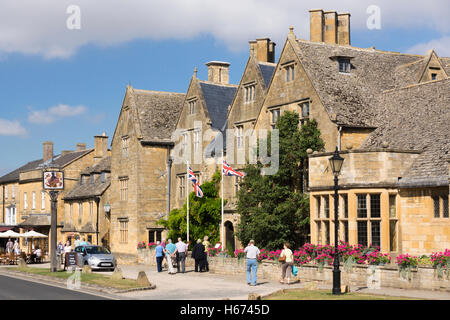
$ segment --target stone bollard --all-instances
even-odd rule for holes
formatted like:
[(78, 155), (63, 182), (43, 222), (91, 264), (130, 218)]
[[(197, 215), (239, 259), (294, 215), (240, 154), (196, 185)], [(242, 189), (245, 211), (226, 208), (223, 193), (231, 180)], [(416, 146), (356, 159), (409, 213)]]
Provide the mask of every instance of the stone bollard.
[(138, 286), (141, 287), (151, 287), (151, 284), (148, 279), (145, 272), (144, 271), (140, 271), (138, 275), (138, 277), (136, 281)]
[(350, 287), (347, 285), (342, 285), (341, 288), (341, 293), (349, 293), (350, 291)]
[(88, 265), (84, 265), (82, 269), (82, 273), (87, 274), (92, 273), (92, 268)]
[(261, 295), (254, 293), (250, 293), (248, 296), (248, 300), (261, 300)]
[(116, 268), (114, 272), (112, 273), (111, 278), (111, 279), (116, 280), (122, 280), (123, 278), (123, 274), (121, 269), (120, 268)]

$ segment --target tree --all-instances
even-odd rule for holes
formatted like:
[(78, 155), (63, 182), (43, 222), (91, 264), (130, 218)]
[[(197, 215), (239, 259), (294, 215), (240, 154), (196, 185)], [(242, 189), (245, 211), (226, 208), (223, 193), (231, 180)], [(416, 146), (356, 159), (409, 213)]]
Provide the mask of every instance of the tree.
[(304, 176), (307, 171), (307, 149), (318, 150), (323, 150), (324, 144), (320, 137), (320, 133), (315, 120), (308, 121), (299, 129), (299, 114), (287, 111), (279, 119), (276, 126), (279, 131), (279, 169), (276, 174), (268, 176), (261, 176), (262, 163), (247, 165), (244, 170), (246, 174), (242, 182), (238, 194), (237, 211), (240, 215), (240, 222), (237, 227), (237, 235), (241, 242), (245, 244), (251, 239), (255, 240), (259, 245), (268, 249), (281, 248), (286, 240), (297, 248), (307, 241), (309, 230), (309, 197), (304, 193)]
[[(201, 185), (204, 194), (203, 198), (197, 198), (194, 191), (189, 194), (189, 237), (194, 245), (196, 239), (202, 239), (206, 234), (212, 244), (220, 241), (220, 234), (219, 225), (221, 222), (221, 200), (218, 196), (218, 186), (220, 182), (220, 173), (216, 172), (211, 180)], [(160, 219), (157, 223), (169, 230), (168, 238), (175, 240), (179, 237), (183, 239), (187, 239), (187, 203), (181, 209), (173, 209), (169, 214), (168, 219)]]

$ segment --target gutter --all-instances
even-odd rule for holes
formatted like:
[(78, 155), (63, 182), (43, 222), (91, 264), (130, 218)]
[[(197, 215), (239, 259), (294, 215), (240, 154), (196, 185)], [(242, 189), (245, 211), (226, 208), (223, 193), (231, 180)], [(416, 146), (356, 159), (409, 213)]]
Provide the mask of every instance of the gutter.
[(100, 198), (98, 197), (95, 198), (97, 209), (97, 215), (96, 220), (97, 218), (96, 225), (96, 244), (99, 245), (99, 208)]

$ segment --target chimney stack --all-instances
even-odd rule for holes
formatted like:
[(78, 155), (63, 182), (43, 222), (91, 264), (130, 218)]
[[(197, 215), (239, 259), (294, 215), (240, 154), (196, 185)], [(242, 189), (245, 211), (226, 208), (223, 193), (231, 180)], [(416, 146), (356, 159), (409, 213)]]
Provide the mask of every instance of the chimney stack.
[(208, 68), (208, 81), (217, 83), (222, 84), (229, 84), (229, 69), (230, 63), (226, 62), (214, 61), (212, 61), (205, 64)]
[(250, 47), (250, 54), (255, 56), (256, 59), (261, 62), (267, 62), (274, 63), (275, 59), (275, 48), (276, 44), (269, 39), (271, 38), (261, 38), (253, 41), (249, 41)]
[(94, 137), (95, 141), (94, 160), (95, 163), (99, 162), (99, 161), (108, 156), (108, 136), (104, 132), (103, 135), (96, 136)]
[(329, 11), (325, 12), (321, 9), (309, 10), (310, 14), (310, 41), (321, 42), (344, 45), (350, 45), (350, 13), (338, 13), (335, 11)]
[(50, 141), (45, 141), (47, 142), (43, 142), (43, 162), (52, 161), (54, 154), (54, 143)]
[(76, 148), (76, 152), (85, 151), (86, 149), (86, 144), (84, 143), (77, 143)]

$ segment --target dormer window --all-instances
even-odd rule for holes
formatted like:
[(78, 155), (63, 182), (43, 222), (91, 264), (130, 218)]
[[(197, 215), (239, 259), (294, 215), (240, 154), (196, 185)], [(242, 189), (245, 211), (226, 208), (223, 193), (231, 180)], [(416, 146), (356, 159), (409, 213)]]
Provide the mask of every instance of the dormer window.
[(339, 71), (341, 73), (350, 73), (351, 67), (350, 59), (348, 58), (340, 58), (338, 59)]
[(431, 80), (437, 80), (437, 73), (432, 73), (431, 76)]

